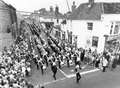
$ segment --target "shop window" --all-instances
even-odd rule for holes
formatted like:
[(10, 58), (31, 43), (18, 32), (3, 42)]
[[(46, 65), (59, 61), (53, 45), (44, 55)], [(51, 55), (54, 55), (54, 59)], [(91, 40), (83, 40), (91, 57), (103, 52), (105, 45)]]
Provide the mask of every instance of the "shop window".
[(98, 43), (99, 39), (97, 36), (93, 36), (92, 39), (92, 46), (94, 47), (98, 47)]
[(89, 22), (88, 24), (87, 22), (88, 30), (93, 30), (93, 23)]

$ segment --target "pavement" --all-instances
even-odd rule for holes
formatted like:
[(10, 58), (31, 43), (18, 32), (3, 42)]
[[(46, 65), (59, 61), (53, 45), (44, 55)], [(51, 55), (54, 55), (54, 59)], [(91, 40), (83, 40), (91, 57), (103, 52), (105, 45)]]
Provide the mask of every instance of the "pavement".
[[(55, 81), (55, 82), (60, 80), (65, 79), (70, 77), (75, 76), (74, 68), (76, 68), (74, 66), (70, 66), (70, 68), (69, 68), (65, 66), (61, 68), (63, 69), (59, 69), (58, 67), (58, 71), (56, 75), (57, 79), (58, 80), (54, 80), (52, 76), (52, 72), (50, 66), (45, 70), (43, 75), (41, 74), (41, 70), (39, 69), (38, 71), (36, 66), (33, 62), (32, 66), (32, 70), (31, 74), (33, 74), (31, 76), (26, 78), (26, 79), (34, 85), (40, 84), (41, 85), (46, 85), (51, 83)], [(82, 70), (79, 71), (82, 72), (91, 70), (95, 69), (91, 66), (82, 64)]]
[(40, 85), (44, 85), (45, 87), (46, 88), (120, 88), (120, 67), (119, 67), (113, 71), (108, 70), (108, 71), (103, 73), (103, 72), (99, 71), (101, 70), (88, 65), (83, 65), (82, 68), (84, 69), (80, 70), (81, 76), (82, 74), (82, 79), (81, 79), (79, 84), (76, 84), (75, 77), (74, 66), (69, 67), (71, 68), (64, 67), (61, 69), (58, 68), (58, 71), (56, 76), (57, 78), (57, 80), (54, 80), (52, 76), (52, 72), (51, 72), (50, 68), (47, 68), (44, 75), (42, 75), (40, 70), (37, 70), (35, 66), (33, 66), (32, 73), (33, 74), (29, 77), (27, 77), (27, 80), (33, 84), (35, 86)]

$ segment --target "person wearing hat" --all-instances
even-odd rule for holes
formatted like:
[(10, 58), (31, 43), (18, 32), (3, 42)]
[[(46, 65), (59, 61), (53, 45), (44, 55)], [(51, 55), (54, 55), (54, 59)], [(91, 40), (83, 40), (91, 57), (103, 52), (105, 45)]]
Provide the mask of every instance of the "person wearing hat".
[(75, 69), (76, 75), (76, 83), (79, 83), (80, 78), (81, 80), (81, 75), (78, 70), (79, 69), (79, 65), (77, 65)]
[(60, 61), (61, 57), (60, 54), (58, 58), (57, 57), (58, 62), (58, 66), (61, 70), (61, 59)]
[(69, 68), (70, 67), (69, 58), (70, 57), (66, 56), (67, 62), (67, 67)]
[(77, 65), (77, 55), (75, 53), (73, 57), (75, 65)]
[(44, 55), (44, 59), (47, 67), (48, 67), (48, 64), (47, 55)]

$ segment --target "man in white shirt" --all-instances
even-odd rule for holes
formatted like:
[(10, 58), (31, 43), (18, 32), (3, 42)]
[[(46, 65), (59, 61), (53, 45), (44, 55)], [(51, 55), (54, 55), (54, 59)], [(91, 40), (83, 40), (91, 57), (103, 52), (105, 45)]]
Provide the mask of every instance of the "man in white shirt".
[(106, 70), (106, 68), (108, 64), (107, 58), (106, 60), (104, 56), (103, 58), (103, 63), (102, 61), (103, 67), (103, 72), (107, 71)]

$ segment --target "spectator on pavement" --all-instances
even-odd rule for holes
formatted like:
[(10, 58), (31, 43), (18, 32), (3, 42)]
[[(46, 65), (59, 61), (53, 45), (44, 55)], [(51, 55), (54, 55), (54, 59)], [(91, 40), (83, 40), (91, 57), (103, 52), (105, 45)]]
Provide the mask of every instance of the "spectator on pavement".
[(78, 65), (78, 68), (75, 69), (76, 75), (76, 83), (79, 83), (80, 78), (81, 80), (81, 75), (79, 71), (78, 72), (79, 67)]
[(103, 72), (107, 71), (106, 70), (106, 66), (107, 68), (108, 62), (107, 60), (104, 56), (103, 58), (103, 63), (102, 61), (103, 65)]

